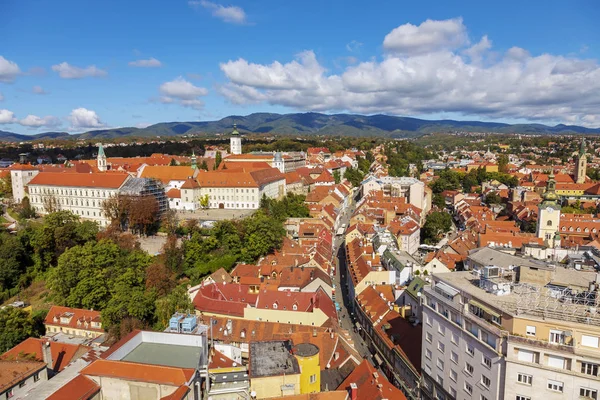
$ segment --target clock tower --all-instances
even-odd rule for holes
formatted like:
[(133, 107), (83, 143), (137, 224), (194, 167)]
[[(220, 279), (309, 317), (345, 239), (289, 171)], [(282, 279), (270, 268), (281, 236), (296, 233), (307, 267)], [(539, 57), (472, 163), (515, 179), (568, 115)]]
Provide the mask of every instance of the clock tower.
[(560, 240), (558, 240), (554, 237), (559, 233), (559, 226), (561, 210), (558, 197), (555, 191), (556, 185), (554, 173), (551, 171), (545, 193), (543, 195), (543, 201), (538, 206), (537, 238), (543, 238), (546, 245), (552, 248), (556, 245), (560, 245)]

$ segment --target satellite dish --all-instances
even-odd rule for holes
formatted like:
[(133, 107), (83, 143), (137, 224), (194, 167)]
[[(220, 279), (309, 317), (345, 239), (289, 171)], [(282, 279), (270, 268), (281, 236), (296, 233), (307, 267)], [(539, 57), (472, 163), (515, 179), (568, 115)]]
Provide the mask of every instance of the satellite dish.
[(497, 290), (498, 289), (498, 285), (496, 284), (494, 284), (493, 287), (494, 290)]

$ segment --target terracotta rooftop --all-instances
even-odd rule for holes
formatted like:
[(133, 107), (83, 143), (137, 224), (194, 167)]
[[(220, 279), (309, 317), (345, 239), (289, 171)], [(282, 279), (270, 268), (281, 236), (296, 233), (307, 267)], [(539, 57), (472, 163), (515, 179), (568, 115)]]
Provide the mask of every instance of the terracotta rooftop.
[(193, 301), (195, 308), (200, 311), (222, 315), (228, 315), (240, 317), (244, 315), (244, 310), (249, 304), (255, 306), (258, 294), (251, 291), (250, 285), (246, 285), (231, 283), (216, 283), (212, 284), (203, 285), (198, 291)]
[(82, 375), (78, 375), (47, 398), (47, 400), (86, 400), (94, 398), (100, 391), (100, 386), (93, 381), (93, 380)]
[(114, 173), (110, 174), (102, 173), (93, 173), (87, 174), (83, 173), (63, 172), (39, 172), (29, 183), (29, 185), (37, 185), (60, 186), (93, 188), (116, 189), (120, 188), (130, 176), (125, 173)]
[(351, 383), (357, 384), (357, 399), (379, 400), (388, 399), (401, 400), (405, 400), (406, 396), (398, 389), (391, 384), (384, 376), (379, 374), (375, 368), (365, 359), (342, 383), (337, 389), (349, 391)]
[(46, 363), (35, 361), (0, 361), (0, 393), (2, 393), (16, 384), (37, 372), (46, 368)]
[(143, 364), (129, 362), (98, 359), (81, 370), (81, 374), (91, 376), (109, 377), (126, 380), (141, 382), (146, 382), (178, 387), (187, 384), (196, 372), (192, 369), (180, 368)]
[(157, 179), (167, 185), (170, 181), (185, 181), (196, 174), (197, 170), (189, 166), (158, 166), (146, 165), (143, 169), (139, 177), (146, 178), (152, 178)]
[[(91, 322), (97, 322), (101, 323), (101, 315), (99, 311), (80, 309), (58, 306), (52, 306), (47, 315), (44, 321), (44, 325), (53, 325), (99, 332), (105, 332), (102, 328), (97, 328), (92, 326)], [(68, 318), (68, 322), (62, 322), (60, 318)]]
[[(79, 353), (79, 357), (91, 349), (83, 345), (55, 342), (50, 340), (49, 342), (53, 363), (53, 369), (56, 373), (62, 371)], [(28, 338), (16, 346), (4, 353), (0, 358), (4, 360), (14, 360), (33, 359), (37, 361), (44, 361), (42, 348), (46, 340), (37, 338)]]

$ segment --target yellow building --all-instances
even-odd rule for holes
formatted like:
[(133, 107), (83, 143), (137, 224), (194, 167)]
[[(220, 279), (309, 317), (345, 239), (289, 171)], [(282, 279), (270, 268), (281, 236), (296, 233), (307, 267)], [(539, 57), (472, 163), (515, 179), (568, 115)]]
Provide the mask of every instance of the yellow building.
[(251, 342), (249, 355), (250, 363), (249, 368), (251, 397), (258, 399), (265, 399), (291, 395), (296, 395), (301, 394), (301, 373), (299, 363), (297, 359), (292, 353), (291, 341), (266, 341), (262, 342)]
[(298, 362), (300, 369), (300, 393), (303, 394), (316, 393), (320, 392), (320, 372), (319, 349), (316, 345), (309, 343), (303, 343), (295, 346), (294, 345), (293, 352)]

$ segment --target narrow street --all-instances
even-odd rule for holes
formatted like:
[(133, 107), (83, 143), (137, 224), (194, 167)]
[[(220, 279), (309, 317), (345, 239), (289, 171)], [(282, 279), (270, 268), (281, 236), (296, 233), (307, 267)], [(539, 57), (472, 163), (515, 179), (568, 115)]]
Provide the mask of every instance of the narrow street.
[[(345, 239), (345, 235), (334, 237), (334, 247), (333, 251), (337, 258), (337, 264), (334, 278), (334, 282), (336, 290), (336, 296), (335, 300), (339, 305), (342, 311), (338, 311), (338, 318), (340, 327), (348, 331), (356, 349), (362, 357), (369, 360), (373, 363), (372, 355), (364, 341), (355, 330), (355, 322), (352, 318), (352, 315), (349, 306), (355, 299), (350, 299), (346, 284), (346, 276), (348, 272), (346, 262)], [(339, 226), (348, 225), (350, 219), (355, 209), (355, 202), (352, 202), (349, 206), (341, 211), (340, 222)]]

